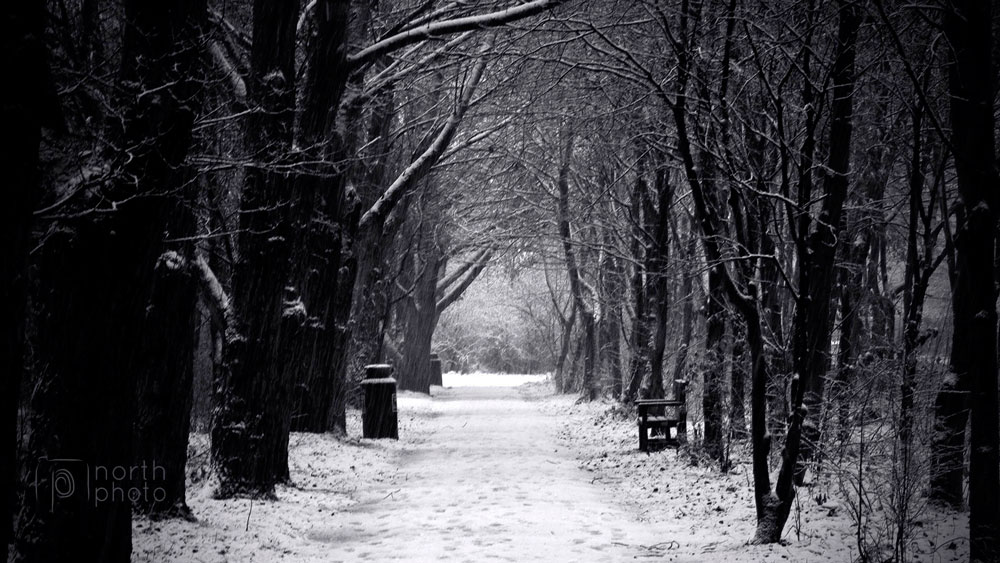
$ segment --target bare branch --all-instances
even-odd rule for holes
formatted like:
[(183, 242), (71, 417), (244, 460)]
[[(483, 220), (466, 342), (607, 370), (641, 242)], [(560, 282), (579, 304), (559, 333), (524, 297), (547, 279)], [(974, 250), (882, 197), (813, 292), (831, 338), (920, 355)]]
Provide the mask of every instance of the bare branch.
[(534, 0), (534, 1), (497, 11), (473, 16), (461, 17), (443, 21), (428, 23), (383, 39), (364, 49), (348, 56), (346, 61), (349, 68), (355, 68), (369, 63), (378, 57), (411, 44), (443, 35), (500, 26), (510, 22), (529, 17), (545, 11), (563, 2), (565, 0)]

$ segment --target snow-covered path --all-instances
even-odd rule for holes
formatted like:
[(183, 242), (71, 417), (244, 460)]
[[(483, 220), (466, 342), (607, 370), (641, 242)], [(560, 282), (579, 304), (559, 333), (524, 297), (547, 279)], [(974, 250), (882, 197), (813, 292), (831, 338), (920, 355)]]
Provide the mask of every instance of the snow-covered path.
[(313, 527), (310, 539), (329, 543), (329, 561), (485, 561), (620, 561), (651, 555), (647, 548), (657, 541), (649, 528), (637, 522), (583, 471), (570, 453), (558, 445), (557, 434), (562, 425), (556, 414), (543, 412), (541, 405), (514, 387), (455, 387), (436, 390), (433, 400), (403, 396), (399, 400), (400, 417), (413, 417), (399, 457), (399, 474), (338, 515), (324, 527)]

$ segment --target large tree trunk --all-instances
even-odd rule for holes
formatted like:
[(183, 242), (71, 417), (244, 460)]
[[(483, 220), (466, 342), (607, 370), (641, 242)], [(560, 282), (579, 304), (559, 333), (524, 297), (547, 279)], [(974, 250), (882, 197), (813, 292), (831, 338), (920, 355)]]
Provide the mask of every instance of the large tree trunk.
[(400, 389), (428, 393), (430, 389), (430, 356), (433, 333), (437, 318), (437, 286), (440, 272), (444, 264), (444, 256), (436, 235), (434, 212), (424, 207), (419, 232), (420, 239), (411, 263), (415, 269), (412, 292), (404, 305), (403, 322), (402, 359), (396, 375)]
[[(358, 233), (356, 283), (353, 290), (351, 318), (352, 327), (348, 351), (348, 361), (343, 379), (345, 386), (342, 404), (334, 403), (333, 408), (336, 413), (346, 412), (346, 406), (355, 402), (366, 364), (382, 363), (381, 352), (385, 331), (384, 312), (389, 305), (389, 292), (387, 286), (392, 280), (388, 272), (389, 264), (388, 258), (398, 231), (406, 218), (409, 198), (404, 198), (386, 220), (373, 222)], [(368, 134), (370, 141), (369, 166), (358, 187), (358, 195), (361, 206), (369, 207), (376, 201), (383, 187), (388, 181), (389, 160), (392, 155), (391, 129), (395, 108), (394, 90), (390, 88), (377, 96)]]
[[(704, 308), (705, 327), (704, 354), (701, 367), (703, 377), (702, 394), (702, 411), (704, 428), (703, 445), (708, 455), (725, 463), (724, 443), (725, 439), (724, 424), (725, 410), (724, 405), (725, 383), (725, 336), (728, 314), (726, 303), (725, 265), (722, 261), (722, 250), (718, 243), (713, 243), (713, 249), (706, 248), (706, 258), (708, 269), (707, 303)], [(704, 191), (708, 214), (715, 223), (716, 236), (721, 236), (725, 231), (723, 220), (725, 204), (721, 199), (720, 188), (715, 178), (719, 170), (715, 157), (708, 149), (700, 152), (701, 170), (700, 185)]]
[[(678, 50), (678, 89), (680, 93), (672, 109), (677, 134), (678, 150), (691, 191), (706, 258), (717, 276), (717, 283), (741, 314), (747, 326), (747, 337), (751, 362), (752, 400), (751, 436), (753, 447), (753, 466), (755, 501), (758, 523), (766, 517), (769, 504), (774, 496), (771, 490), (768, 463), (770, 444), (766, 421), (766, 391), (768, 380), (763, 344), (762, 321), (758, 308), (756, 291), (748, 278), (745, 289), (738, 288), (722, 259), (721, 235), (724, 231), (723, 222), (724, 211), (719, 204), (716, 186), (711, 182), (704, 182), (695, 165), (691, 143), (688, 135), (686, 99), (684, 95), (690, 74), (691, 57), (691, 45), (682, 44)], [(691, 23), (688, 19), (698, 14), (689, 14), (686, 3), (681, 19), (682, 32)], [(731, 24), (727, 29), (727, 45), (732, 32)], [(733, 21), (732, 14), (735, 3), (730, 3), (730, 21)], [(721, 98), (725, 99), (723, 86)], [(736, 269), (745, 274), (746, 269)], [(744, 245), (741, 254), (748, 249)]]
[[(713, 458), (722, 459), (723, 417), (722, 392), (724, 356), (722, 348), (725, 325), (725, 283), (727, 276), (720, 239), (724, 232), (723, 213), (716, 178), (717, 167), (714, 154), (703, 147), (699, 154), (700, 166), (695, 166), (694, 153), (688, 131), (687, 90), (695, 69), (694, 62), (695, 37), (693, 29), (701, 17), (701, 5), (684, 3), (680, 20), (680, 42), (675, 44), (678, 61), (677, 89), (678, 95), (671, 107), (678, 143), (677, 149), (683, 164), (684, 171), (696, 202), (696, 218), (700, 226), (702, 243), (709, 270), (709, 284), (705, 314), (706, 325), (705, 338), (705, 357), (702, 370), (703, 374), (702, 405), (704, 425), (704, 447)], [(703, 103), (708, 105), (710, 95), (705, 85), (700, 88)], [(711, 124), (703, 124), (704, 133), (716, 136)], [(725, 99), (725, 85), (720, 88), (720, 98)], [(728, 58), (729, 38), (727, 33), (726, 48)]]
[(356, 266), (351, 251), (357, 230), (357, 209), (346, 189), (347, 171), (344, 164), (353, 147), (349, 146), (352, 138), (344, 138), (340, 132), (350, 132), (357, 123), (343, 123), (343, 128), (338, 127), (338, 115), (350, 75), (346, 60), (351, 4), (350, 0), (321, 0), (314, 10), (316, 31), (307, 47), (306, 68), (296, 142), (302, 149), (304, 159), (311, 163), (296, 175), (294, 182), (295, 198), (293, 205), (293, 259), (289, 285), (294, 289), (294, 299), (302, 304), (302, 313), (281, 337), (281, 348), (289, 379), (297, 386), (296, 395), (311, 399), (295, 414), (294, 425), (297, 430), (319, 432), (330, 430), (344, 432), (342, 422), (334, 411), (335, 396), (344, 391), (340, 377), (347, 366), (342, 364), (349, 337), (348, 325)]
[(423, 281), (413, 297), (420, 302), (412, 305), (412, 309), (405, 316), (406, 320), (403, 334), (402, 357), (399, 370), (396, 374), (400, 389), (414, 391), (427, 394), (430, 390), (430, 355), (433, 336), (433, 314), (426, 313), (428, 307), (433, 308), (433, 300), (426, 297), (434, 290), (428, 281)]
[[(134, 429), (134, 456), (136, 466), (149, 465), (155, 461), (157, 471), (139, 482), (156, 494), (145, 495), (133, 504), (134, 508), (149, 516), (160, 517), (180, 516), (190, 519), (191, 513), (186, 503), (186, 477), (187, 449), (193, 399), (193, 383), (197, 333), (197, 295), (198, 269), (194, 267), (196, 246), (192, 241), (197, 233), (197, 219), (193, 211), (198, 205), (198, 190), (205, 186), (186, 168), (179, 171), (177, 195), (169, 202), (167, 228), (168, 238), (177, 241), (165, 245), (164, 253), (157, 262), (151, 295), (146, 310), (144, 345), (141, 351), (142, 368), (136, 376), (136, 407)], [(200, 72), (190, 80), (205, 81), (204, 72)]]
[(560, 346), (553, 376), (556, 393), (566, 393), (568, 386), (569, 373), (567, 371), (567, 359), (571, 351), (573, 330), (576, 323), (577, 310), (575, 302), (571, 295), (566, 308), (569, 312), (568, 317), (560, 303), (560, 297), (552, 286), (547, 265), (544, 268), (545, 281), (560, 328)]
[[(136, 416), (134, 428), (134, 456), (136, 466), (155, 464), (160, 471), (151, 474), (142, 483), (157, 494), (144, 496), (134, 503), (135, 508), (149, 515), (190, 517), (185, 496), (185, 489), (188, 436), (190, 429), (194, 368), (196, 303), (195, 279), (180, 252), (170, 249), (158, 262), (145, 320), (146, 328), (141, 357), (143, 365), (136, 378)], [(172, 222), (174, 237), (192, 235), (195, 227), (192, 221)], [(194, 219), (183, 204), (175, 208), (174, 213), (188, 219)], [(191, 244), (186, 244), (186, 255), (192, 255)]]
[(580, 382), (580, 391), (582, 396), (592, 401), (598, 397), (599, 393), (596, 378), (596, 363), (598, 349), (596, 319), (593, 311), (585, 310), (581, 314), (582, 324), (582, 340), (583, 370)]
[(39, 188), (38, 165), (41, 126), (58, 125), (59, 109), (50, 80), (45, 46), (43, 40), (44, 8), (36, 3), (8, 2), (0, 12), (0, 72), (5, 76), (18, 78), (0, 91), (0, 130), (6, 149), (0, 152), (0, 169), (4, 170), (6, 191), (4, 203), (0, 208), (0, 238), (4, 241), (0, 269), (0, 282), (6, 303), (0, 334), (0, 394), (3, 398), (2, 421), (3, 460), (0, 465), (0, 556), (6, 560), (8, 547), (13, 538), (11, 533), (15, 498), (17, 433), (20, 387), (25, 369), (25, 327), (27, 315), (27, 260), (31, 243), (30, 228)]
[(996, 224), (1000, 208), (1000, 180), (997, 173), (994, 135), (992, 45), (992, 3), (970, 0), (954, 0), (945, 14), (945, 33), (951, 47), (950, 78), (952, 141), (959, 188), (965, 220), (960, 226), (957, 251), (958, 272), (954, 326), (966, 331), (964, 373), (958, 373), (958, 380), (968, 377), (971, 391), (971, 427), (969, 473), (970, 507), (970, 557), (972, 561), (997, 561), (1000, 557), (1000, 439), (998, 435), (996, 282), (994, 270)]
[[(967, 340), (968, 328), (961, 328), (955, 322), (951, 342), (952, 350), (949, 363), (949, 369), (935, 400), (934, 438), (931, 455), (931, 498), (959, 510), (963, 507), (966, 427), (968, 423), (970, 386), (967, 366), (963, 351)], [(953, 313), (958, 313), (957, 308), (953, 307)], [(955, 301), (957, 293), (951, 298)]]
[(289, 175), (269, 167), (286, 162), (291, 145), (295, 95), (294, 80), (295, 28), (299, 3), (255, 0), (249, 98), (258, 109), (247, 120), (245, 141), (248, 154), (262, 166), (247, 168), (239, 218), (239, 259), (234, 267), (232, 285), (233, 323), (225, 336), (224, 359), (216, 383), (216, 407), (212, 424), (212, 459), (219, 473), (221, 498), (237, 494), (270, 495), (276, 483), (288, 480), (287, 449), (290, 422), (289, 387), (278, 345), (285, 316), (295, 317), (297, 309), (284, 303), (290, 256), (291, 229), (289, 215)]
[[(379, 92), (379, 100), (375, 102), (382, 123), (372, 126), (378, 133), (385, 132), (386, 138), (370, 135), (366, 140), (361, 133), (364, 129), (363, 111), (366, 103), (360, 94), (364, 87), (365, 72), (350, 72), (343, 96), (347, 101), (335, 129), (328, 126), (328, 137), (343, 131), (336, 157), (351, 158), (335, 180), (335, 185), (339, 182), (339, 200), (335, 207), (339, 231), (314, 240), (312, 255), (319, 249), (339, 248), (339, 255), (336, 261), (326, 258), (322, 262), (329, 274), (317, 276), (318, 285), (313, 285), (313, 296), (306, 302), (325, 304), (329, 312), (324, 324), (333, 327), (331, 335), (314, 343), (312, 355), (323, 358), (322, 350), (330, 350), (327, 361), (314, 364), (310, 379), (318, 382), (322, 394), (329, 393), (329, 403), (320, 405), (306, 420), (321, 421), (321, 426), (312, 425), (311, 429), (346, 434), (346, 410), (348, 394), (356, 391), (356, 386), (349, 378), (353, 324), (352, 314), (359, 264), (359, 220), (363, 206), (358, 198), (357, 187), (370, 181), (365, 169), (370, 163), (357, 149), (367, 141), (375, 138), (379, 143), (389, 143), (388, 133), (393, 112), (392, 90)], [(367, 35), (371, 11), (378, 3), (353, 3), (348, 36), (355, 44), (362, 42)], [(338, 67), (330, 71), (337, 73), (346, 72)], [(388, 102), (381, 98), (389, 96)]]
[(364, 376), (364, 367), (369, 364), (382, 363), (382, 344), (385, 334), (384, 312), (389, 305), (390, 297), (387, 285), (393, 282), (387, 271), (389, 264), (386, 258), (393, 237), (385, 234), (386, 229), (380, 225), (377, 233), (363, 232), (360, 237), (358, 263), (358, 283), (355, 288), (351, 316), (353, 326), (349, 348), (349, 358), (345, 376), (344, 406), (335, 405), (334, 409), (338, 411), (352, 402), (352, 395), (358, 392), (358, 383)]
[[(131, 498), (155, 494), (155, 489), (142, 487), (157, 477), (156, 460), (142, 460), (147, 464), (136, 473), (132, 449), (135, 379), (144, 366), (141, 356), (145, 339), (146, 315), (157, 262), (172, 258), (161, 254), (174, 199), (172, 192), (185, 180), (178, 174), (190, 146), (199, 88), (200, 32), (207, 12), (204, 1), (126, 2), (122, 62), (119, 129), (110, 134), (122, 151), (114, 155), (117, 175), (94, 201), (108, 201), (98, 214), (83, 214), (65, 222), (39, 253), (37, 352), (39, 376), (32, 402), (28, 453), (34, 458), (42, 502), (23, 505), (15, 561), (129, 561), (131, 552)], [(135, 480), (116, 478), (120, 466)]]

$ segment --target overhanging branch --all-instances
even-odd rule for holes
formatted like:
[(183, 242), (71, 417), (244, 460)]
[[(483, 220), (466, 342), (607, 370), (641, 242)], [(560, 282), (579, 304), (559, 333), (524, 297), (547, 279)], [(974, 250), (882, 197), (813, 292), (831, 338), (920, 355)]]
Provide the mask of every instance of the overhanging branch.
[(473, 16), (468, 16), (430, 23), (406, 30), (381, 40), (347, 57), (347, 68), (354, 69), (364, 65), (385, 54), (414, 43), (444, 35), (494, 27), (535, 15), (562, 3), (565, 0), (534, 0), (534, 1), (497, 11)]

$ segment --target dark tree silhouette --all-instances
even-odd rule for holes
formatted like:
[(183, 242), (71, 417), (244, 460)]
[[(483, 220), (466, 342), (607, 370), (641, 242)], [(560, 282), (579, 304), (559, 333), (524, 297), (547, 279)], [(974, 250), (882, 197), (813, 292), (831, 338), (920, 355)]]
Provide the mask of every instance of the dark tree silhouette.
[(0, 74), (18, 79), (0, 90), (0, 129), (6, 150), (0, 151), (0, 162), (6, 178), (6, 202), (0, 209), (1, 238), (4, 242), (0, 270), (0, 283), (7, 302), (0, 331), (0, 394), (3, 398), (2, 417), (3, 460), (0, 464), (0, 544), (3, 556), (7, 557), (7, 546), (12, 541), (11, 524), (14, 513), (18, 406), (25, 365), (25, 338), (28, 284), (27, 261), (31, 243), (30, 229), (33, 210), (39, 197), (39, 146), (42, 126), (60, 130), (60, 110), (50, 78), (43, 35), (44, 11), (41, 5), (30, 3), (6, 3), (0, 12)]
[[(56, 221), (38, 259), (36, 350), (40, 362), (29, 422), (32, 431), (27, 449), (30, 465), (36, 465), (33, 499), (22, 507), (15, 561), (129, 561), (131, 550), (131, 503), (123, 495), (99, 497), (117, 486), (128, 489), (132, 483), (115, 476), (134, 467), (132, 440), (136, 378), (142, 371), (146, 317), (157, 268), (177, 268), (182, 264), (164, 246), (185, 177), (182, 164), (189, 150), (200, 84), (196, 77), (202, 53), (201, 32), (207, 15), (204, 1), (181, 0), (159, 3), (125, 2), (117, 119), (111, 120), (113, 175), (85, 211)], [(70, 495), (66, 482), (75, 484)]]
[(954, 324), (966, 337), (961, 350), (964, 361), (956, 369), (958, 381), (968, 378), (971, 394), (970, 407), (971, 427), (969, 463), (970, 557), (973, 562), (1000, 561), (1000, 438), (998, 434), (996, 281), (994, 268), (996, 227), (1000, 206), (1000, 180), (996, 166), (994, 119), (994, 80), (992, 54), (992, 3), (956, 0), (947, 5), (944, 30), (950, 44), (949, 77), (952, 136), (959, 193), (964, 213), (957, 237), (957, 278)]

